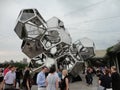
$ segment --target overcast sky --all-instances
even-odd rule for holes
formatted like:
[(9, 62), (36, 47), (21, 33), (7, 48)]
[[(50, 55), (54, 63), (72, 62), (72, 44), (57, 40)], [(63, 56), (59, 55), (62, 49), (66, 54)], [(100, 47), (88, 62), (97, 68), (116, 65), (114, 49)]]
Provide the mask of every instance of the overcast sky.
[(16, 60), (21, 60), (25, 57), (29, 58), (21, 52), (21, 48), (20, 47), (22, 42), (18, 37), (14, 31), (15, 23), (16, 25), (16, 20), (21, 9), (32, 8), (36, 8), (45, 20), (47, 20), (54, 16), (58, 17), (60, 19), (64, 22), (66, 28), (69, 32), (72, 38), (73, 42), (84, 37), (87, 37), (94, 41), (96, 47), (94, 48), (97, 49), (105, 49), (113, 45), (119, 41), (120, 39), (120, 0), (0, 0), (0, 47), (0, 61), (11, 60), (11, 59)]

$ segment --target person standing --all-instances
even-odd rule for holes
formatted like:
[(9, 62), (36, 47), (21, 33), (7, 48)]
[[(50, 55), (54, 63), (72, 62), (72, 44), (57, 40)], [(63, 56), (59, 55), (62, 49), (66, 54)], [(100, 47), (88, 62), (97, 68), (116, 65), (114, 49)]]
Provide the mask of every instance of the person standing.
[(100, 82), (98, 82), (100, 86), (104, 87), (104, 90), (112, 88), (111, 87), (111, 83), (110, 70), (109, 69), (105, 69), (104, 71), (103, 69), (103, 73), (104, 73), (101, 77), (100, 75), (99, 81)]
[(38, 86), (38, 90), (46, 90), (46, 79), (45, 74), (48, 70), (49, 69), (45, 66), (43, 66), (41, 72), (39, 72), (37, 76), (37, 80), (36, 81), (38, 82), (36, 82)]
[(85, 75), (87, 85), (90, 86), (88, 85), (92, 84), (93, 78), (93, 74), (92, 76), (93, 69), (90, 67), (88, 67), (86, 73), (86, 77)]
[(112, 75), (111, 73), (112, 83), (112, 89), (115, 90), (120, 90), (120, 76), (117, 71), (117, 68), (114, 66), (111, 67), (111, 71)]
[(16, 89), (17, 87), (19, 90), (20, 86), (21, 82), (20, 84), (21, 75), (20, 71), (17, 67), (16, 72)]
[(31, 90), (32, 83), (31, 80), (30, 72), (31, 71), (27, 70), (24, 75), (23, 77), (23, 81), (22, 86), (23, 84), (23, 90)]
[(15, 66), (11, 66), (10, 72), (9, 70), (4, 77), (5, 89), (9, 89), (14, 90), (15, 88), (15, 87), (16, 73), (15, 74), (16, 67)]
[(59, 68), (57, 71), (60, 81), (61, 81), (62, 77), (62, 72)]
[(56, 69), (53, 67), (51, 67), (50, 70), (49, 75), (47, 77), (46, 82), (46, 86), (47, 86), (46, 90), (57, 90), (58, 88), (58, 75), (57, 77), (55, 73)]
[(69, 90), (69, 80), (67, 74), (68, 76), (68, 74), (67, 70), (63, 70), (62, 73), (62, 77), (60, 85), (60, 90)]
[(31, 70), (30, 69), (27, 65), (27, 68), (26, 66), (23, 72), (23, 76), (27, 70)]
[(3, 71), (0, 67), (0, 90), (3, 90), (3, 76), (4, 78), (3, 74)]
[(3, 72), (4, 74), (4, 77), (9, 70), (10, 70), (11, 66), (12, 65), (7, 65), (7, 66), (4, 70)]

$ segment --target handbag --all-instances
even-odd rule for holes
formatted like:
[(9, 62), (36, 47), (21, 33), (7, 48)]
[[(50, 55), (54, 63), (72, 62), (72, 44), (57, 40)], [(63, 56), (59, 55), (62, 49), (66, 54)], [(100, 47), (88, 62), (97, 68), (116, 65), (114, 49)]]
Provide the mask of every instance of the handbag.
[(99, 85), (97, 89), (98, 90), (104, 90), (106, 88), (104, 87), (100, 85)]

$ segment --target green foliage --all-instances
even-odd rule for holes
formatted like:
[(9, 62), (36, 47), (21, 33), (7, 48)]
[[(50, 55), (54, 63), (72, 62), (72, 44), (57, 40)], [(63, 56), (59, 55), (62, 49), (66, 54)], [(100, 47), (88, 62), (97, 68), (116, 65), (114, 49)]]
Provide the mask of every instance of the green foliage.
[(6, 63), (0, 63), (0, 67), (3, 68), (4, 68), (8, 65), (12, 65), (20, 69), (24, 69), (28, 64), (26, 64), (18, 62), (11, 62), (13, 63), (8, 62)]
[(15, 66), (21, 69), (23, 69), (28, 65), (26, 64), (17, 62), (13, 64)]
[(111, 47), (107, 48), (107, 53), (110, 52), (113, 47), (112, 45)]

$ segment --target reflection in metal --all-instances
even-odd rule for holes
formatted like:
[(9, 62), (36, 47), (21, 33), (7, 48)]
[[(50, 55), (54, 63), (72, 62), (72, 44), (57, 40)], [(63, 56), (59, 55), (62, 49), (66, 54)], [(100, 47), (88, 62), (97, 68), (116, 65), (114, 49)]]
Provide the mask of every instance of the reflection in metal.
[[(45, 64), (49, 64), (50, 60), (52, 60), (52, 63), (50, 64), (56, 63), (59, 69), (68, 69), (70, 74), (71, 73), (74, 76), (79, 74), (79, 71), (83, 69), (84, 61), (85, 60), (90, 57), (94, 56), (94, 43), (90, 40), (86, 38), (84, 38), (73, 43), (70, 35), (67, 30), (66, 30), (63, 22), (59, 19), (55, 17), (53, 17), (47, 21), (45, 21), (36, 9), (22, 9), (20, 13), (17, 20), (17, 23), (14, 29), (19, 38), (23, 40), (23, 42), (21, 46), (22, 52), (28, 56), (31, 60), (30, 64), (28, 65), (31, 66), (33, 68), (35, 68), (38, 62), (43, 65)], [(35, 70), (37, 71), (41, 68), (39, 67)]]
[(87, 38), (82, 38), (84, 39), (78, 40), (77, 41), (73, 43), (73, 47), (77, 49), (73, 49), (75, 50), (77, 51), (75, 52), (79, 53), (76, 55), (81, 55), (84, 60), (88, 59), (89, 58), (94, 56), (95, 55), (94, 50), (95, 46), (93, 41)]
[(46, 22), (45, 21), (36, 9), (24, 9), (23, 11), (22, 9), (18, 17), (17, 22), (15, 29), (16, 34), (18, 35), (20, 39), (34, 38), (38, 36), (41, 37), (43, 37), (41, 36), (45, 33), (46, 29)]
[(26, 40), (24, 40), (21, 47), (23, 53), (25, 53), (28, 57), (33, 58), (38, 55), (44, 52), (43, 46), (41, 45), (39, 40), (35, 39), (29, 39), (31, 40), (28, 39)]

